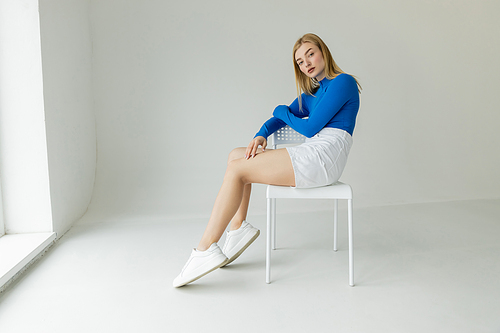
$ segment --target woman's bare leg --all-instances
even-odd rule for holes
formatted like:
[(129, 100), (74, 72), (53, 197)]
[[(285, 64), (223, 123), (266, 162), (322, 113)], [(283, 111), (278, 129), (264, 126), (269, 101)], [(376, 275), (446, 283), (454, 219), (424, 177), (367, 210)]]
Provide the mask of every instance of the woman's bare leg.
[[(240, 228), (242, 223), (246, 218), (248, 210), (251, 193), (251, 189), (252, 185), (250, 184), (245, 184), (243, 192), (243, 196), (239, 207), (237, 211), (231, 220), (230, 226), (230, 230), (236, 230)], [(235, 148), (229, 155), (228, 161), (228, 165), (233, 161), (244, 157), (246, 148)], [(258, 149), (258, 153), (262, 153), (262, 149)]]
[(198, 246), (198, 250), (203, 251), (209, 248), (212, 243), (218, 242), (231, 219), (235, 216), (235, 222), (237, 212), (246, 215), (246, 211), (248, 207), (248, 201), (246, 195), (250, 196), (250, 189), (248, 185), (255, 183), (289, 186), (295, 186), (295, 182), (294, 173), (290, 158), (286, 149), (277, 149), (259, 153), (254, 157), (247, 160), (244, 157), (231, 160), (228, 165), (221, 188), (217, 197), (206, 229)]
[(246, 220), (251, 194), (251, 189), (252, 185), (250, 184), (245, 184), (243, 192), (243, 196), (239, 207), (233, 218), (231, 220), (230, 226), (230, 230), (236, 230), (240, 228), (242, 224), (242, 222)]

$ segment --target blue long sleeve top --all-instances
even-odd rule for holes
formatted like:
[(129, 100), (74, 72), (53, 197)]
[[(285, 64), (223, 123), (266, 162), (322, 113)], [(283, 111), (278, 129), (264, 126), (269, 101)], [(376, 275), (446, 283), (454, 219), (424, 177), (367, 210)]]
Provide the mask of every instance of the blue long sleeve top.
[(299, 110), (298, 98), (296, 99), (288, 106), (284, 105), (280, 105), (276, 107), (273, 113), (273, 117), (265, 122), (255, 137), (262, 136), (266, 138), (273, 133), (287, 124), (298, 132), (309, 138), (313, 136), (325, 127), (338, 128), (346, 131), (352, 135), (354, 130), (356, 118), (359, 108), (359, 95), (357, 83), (353, 77), (343, 73), (331, 80), (325, 78), (319, 82), (320, 86), (313, 95), (302, 93), (302, 110)]

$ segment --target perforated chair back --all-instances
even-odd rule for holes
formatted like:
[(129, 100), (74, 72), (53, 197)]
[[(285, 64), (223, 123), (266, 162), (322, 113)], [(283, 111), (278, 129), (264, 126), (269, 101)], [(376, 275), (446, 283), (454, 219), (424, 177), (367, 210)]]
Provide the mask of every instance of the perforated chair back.
[(303, 135), (297, 132), (288, 125), (280, 129), (271, 135), (270, 146), (274, 149), (276, 149), (277, 145), (286, 144), (299, 144), (305, 141), (306, 137)]

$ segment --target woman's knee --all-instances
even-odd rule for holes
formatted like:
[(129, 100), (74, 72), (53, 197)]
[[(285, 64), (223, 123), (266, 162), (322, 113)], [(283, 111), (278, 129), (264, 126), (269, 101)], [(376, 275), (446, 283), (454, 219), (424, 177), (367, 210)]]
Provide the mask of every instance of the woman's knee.
[(229, 154), (228, 159), (228, 165), (233, 161), (244, 157), (245, 152), (246, 148), (243, 148), (239, 147), (241, 148), (236, 148), (232, 150)]
[(242, 158), (237, 158), (230, 161), (229, 162), (226, 171), (225, 175), (225, 179), (229, 181), (237, 181), (241, 182), (246, 183), (246, 171), (243, 164), (245, 162)]

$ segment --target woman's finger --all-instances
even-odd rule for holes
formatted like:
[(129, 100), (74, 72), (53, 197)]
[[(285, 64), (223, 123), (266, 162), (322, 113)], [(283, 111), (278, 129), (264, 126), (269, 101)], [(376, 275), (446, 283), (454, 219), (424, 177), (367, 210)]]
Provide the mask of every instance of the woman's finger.
[(245, 153), (245, 159), (248, 159), (249, 153), (251, 150), (251, 142), (247, 147)]
[(255, 157), (257, 149), (259, 144), (257, 140), (254, 140), (253, 143), (252, 151), (251, 152), (251, 156), (252, 158)]
[(256, 140), (252, 140), (247, 147), (245, 154), (245, 158), (247, 159), (251, 156), (254, 144), (254, 141)]

